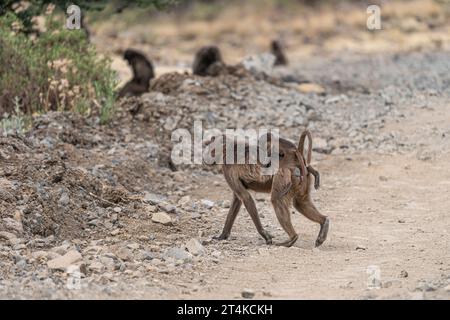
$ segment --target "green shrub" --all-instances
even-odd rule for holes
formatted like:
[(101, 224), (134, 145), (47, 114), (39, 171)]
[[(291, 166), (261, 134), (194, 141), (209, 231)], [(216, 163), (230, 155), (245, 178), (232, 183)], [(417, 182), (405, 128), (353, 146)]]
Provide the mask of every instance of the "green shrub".
[(18, 99), (16, 99), (15, 103), (15, 107), (14, 114), (5, 113), (3, 119), (0, 120), (0, 135), (5, 136), (17, 134), (22, 134), (30, 128), (31, 122), (31, 117), (23, 114)]
[(46, 30), (37, 36), (31, 37), (21, 32), (21, 21), (11, 11), (0, 17), (0, 120), (5, 113), (14, 114), (18, 104), (22, 113), (30, 115), (51, 110), (71, 111), (99, 115), (104, 123), (111, 115), (114, 108), (116, 76), (110, 67), (109, 58), (99, 57), (94, 48), (88, 41), (84, 32), (80, 30), (67, 30), (64, 26), (63, 17), (51, 14), (45, 16)]

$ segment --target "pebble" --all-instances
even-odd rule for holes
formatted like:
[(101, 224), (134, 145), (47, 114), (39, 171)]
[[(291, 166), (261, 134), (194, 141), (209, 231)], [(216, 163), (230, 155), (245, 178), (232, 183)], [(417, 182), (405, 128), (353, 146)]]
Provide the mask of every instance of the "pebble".
[(224, 200), (220, 202), (220, 206), (223, 208), (230, 208), (231, 204), (232, 203), (228, 200)]
[(12, 218), (7, 217), (3, 218), (3, 223), (4, 223), (6, 228), (9, 229), (11, 229), (15, 231), (20, 234), (23, 232), (23, 227), (20, 216), (20, 211), (16, 211), (14, 215), (15, 217), (14, 219)]
[(121, 247), (117, 249), (115, 253), (118, 258), (124, 261), (129, 261), (133, 260), (133, 256), (134, 258), (132, 251), (125, 247)]
[(423, 292), (427, 292), (436, 291), (437, 288), (436, 285), (432, 284), (433, 283), (423, 282), (423, 281), (415, 288), (418, 290)]
[(10, 241), (13, 239), (15, 239), (18, 237), (14, 234), (9, 232), (4, 231), (0, 231), (0, 239), (4, 239)]
[(185, 249), (177, 247), (173, 247), (168, 249), (164, 252), (164, 257), (167, 258), (172, 258), (176, 260), (180, 260), (185, 262), (193, 260), (192, 259), (192, 254), (186, 251)]
[(202, 217), (201, 214), (200, 214), (197, 212), (192, 212), (191, 215), (191, 219), (200, 219)]
[(151, 193), (146, 192), (144, 195), (143, 201), (153, 205), (157, 205), (165, 200), (165, 197), (157, 194)]
[(98, 273), (102, 273), (104, 271), (105, 267), (102, 263), (98, 261), (95, 261), (91, 263), (88, 268), (90, 271)]
[(201, 243), (197, 239), (193, 238), (186, 243), (186, 248), (189, 252), (195, 256), (197, 256), (201, 255), (205, 253), (205, 249)]
[(173, 223), (172, 218), (167, 214), (163, 212), (157, 212), (152, 214), (152, 222), (162, 224), (166, 226), (172, 225)]
[(164, 204), (159, 204), (158, 207), (162, 210), (168, 213), (176, 213), (177, 208), (176, 207), (176, 206), (169, 204), (162, 203)]
[(75, 250), (72, 250), (68, 252), (63, 256), (58, 257), (47, 262), (47, 264), (50, 269), (57, 270), (66, 270), (69, 266), (73, 264), (78, 263), (82, 260), (82, 256), (79, 252)]
[(189, 205), (191, 201), (191, 197), (189, 196), (183, 196), (178, 202), (178, 203), (180, 206), (184, 206)]
[(101, 256), (99, 259), (101, 263), (105, 266), (107, 270), (111, 270), (109, 271), (115, 270), (116, 264), (113, 258), (106, 256)]
[(64, 207), (68, 206), (70, 202), (70, 200), (69, 196), (65, 191), (61, 196), (59, 200), (58, 201), (59, 206)]
[(400, 277), (403, 278), (407, 278), (409, 274), (408, 273), (406, 270), (402, 270), (400, 273)]
[(150, 261), (154, 259), (155, 257), (153, 253), (146, 251), (142, 253), (142, 260), (146, 261), (144, 260), (146, 260)]
[(132, 244), (128, 244), (127, 246), (129, 249), (136, 250), (140, 248), (140, 244), (136, 243), (130, 243)]
[(303, 93), (304, 93), (322, 94), (326, 92), (325, 91), (324, 87), (315, 83), (305, 83), (298, 85), (298, 90)]
[(36, 260), (38, 260), (47, 259), (48, 255), (49, 254), (45, 251), (41, 250), (37, 251), (36, 251), (32, 253), (31, 252), (31, 257)]
[(252, 299), (255, 295), (255, 294), (254, 290), (250, 289), (243, 289), (241, 293), (241, 296), (245, 299)]
[(205, 199), (201, 200), (201, 202), (202, 206), (206, 208), (207, 209), (212, 209), (214, 207), (215, 203), (212, 201)]

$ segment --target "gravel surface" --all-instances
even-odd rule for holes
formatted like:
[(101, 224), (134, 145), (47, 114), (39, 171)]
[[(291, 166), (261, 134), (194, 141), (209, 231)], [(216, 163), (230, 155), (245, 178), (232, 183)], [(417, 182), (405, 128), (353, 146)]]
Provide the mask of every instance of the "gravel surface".
[[(0, 137), (0, 298), (239, 298), (243, 297), (270, 298), (399, 298), (414, 299), (450, 297), (449, 218), (448, 210), (450, 137), (450, 52), (413, 52), (406, 54), (350, 56), (339, 58), (318, 56), (274, 71), (270, 78), (246, 73), (207, 78), (178, 74), (166, 75), (152, 83), (153, 91), (138, 98), (122, 101), (119, 112), (111, 124), (102, 127), (96, 119), (85, 119), (76, 114), (50, 113), (35, 119), (33, 128), (23, 137)], [(331, 236), (320, 250), (312, 249), (317, 227), (304, 219), (294, 225), (302, 237), (291, 249), (266, 246), (243, 209), (229, 241), (219, 242), (211, 239), (220, 231), (230, 204), (231, 195), (217, 168), (194, 165), (173, 167), (169, 160), (172, 143), (169, 136), (177, 127), (192, 130), (194, 120), (202, 120), (204, 128), (279, 128), (282, 136), (296, 141), (304, 128), (310, 128), (314, 141), (314, 162), (322, 173), (324, 187), (314, 196), (320, 210), (329, 214), (332, 222)], [(256, 194), (257, 206), (264, 224), (280, 239), (286, 237), (275, 219), (267, 197)], [(380, 290), (368, 290), (366, 269), (375, 264), (381, 271)], [(305, 82), (312, 83), (315, 90), (304, 86)]]

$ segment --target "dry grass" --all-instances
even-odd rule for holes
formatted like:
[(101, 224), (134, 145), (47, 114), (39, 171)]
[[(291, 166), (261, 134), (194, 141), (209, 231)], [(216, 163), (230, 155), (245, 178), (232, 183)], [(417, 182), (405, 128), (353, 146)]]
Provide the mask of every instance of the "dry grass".
[(162, 14), (143, 23), (127, 26), (123, 23), (119, 26), (116, 21), (108, 21), (95, 26), (98, 36), (95, 40), (100, 49), (109, 52), (111, 48), (111, 40), (105, 38), (119, 30), (127, 30), (124, 34), (118, 34), (114, 50), (123, 49), (129, 46), (137, 47), (144, 51), (160, 65), (184, 67), (188, 67), (192, 60), (195, 51), (202, 45), (213, 43), (220, 46), (227, 62), (236, 63), (249, 54), (267, 51), (270, 38), (280, 38), (287, 44), (289, 56), (293, 58), (311, 55), (324, 51), (332, 53), (349, 50), (360, 52), (370, 52), (408, 50), (442, 47), (450, 48), (450, 18), (449, 11), (444, 9), (443, 4), (433, 0), (391, 1), (383, 2), (381, 9), (383, 30), (369, 31), (366, 27), (367, 14), (365, 5), (343, 2), (329, 4), (314, 8), (308, 7), (296, 2), (287, 2), (271, 0), (249, 1), (232, 2), (228, 5), (206, 10), (209, 15), (195, 14), (195, 10), (205, 10), (197, 6), (188, 12)]

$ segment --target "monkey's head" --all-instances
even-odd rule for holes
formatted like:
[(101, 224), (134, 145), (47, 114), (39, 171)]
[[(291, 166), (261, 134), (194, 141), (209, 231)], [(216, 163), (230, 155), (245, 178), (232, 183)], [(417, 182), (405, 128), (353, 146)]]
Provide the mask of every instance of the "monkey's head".
[(135, 59), (138, 58), (144, 58), (145, 60), (145, 56), (141, 53), (136, 50), (132, 49), (128, 49), (124, 52), (123, 57), (124, 59), (130, 63)]
[(154, 77), (154, 72), (153, 65), (147, 57), (142, 53), (136, 50), (132, 49), (128, 49), (124, 52), (123, 57), (128, 63), (131, 67), (133, 72), (133, 81), (138, 84), (147, 86), (149, 81)]
[(287, 65), (288, 62), (283, 50), (284, 50), (284, 48), (280, 41), (276, 40), (273, 40), (270, 45), (271, 51), (271, 52), (275, 57), (276, 58), (275, 63), (276, 67), (278, 65)]
[(214, 64), (223, 62), (221, 54), (219, 48), (216, 46), (204, 46), (198, 50), (195, 56), (193, 67), (193, 74), (204, 76), (208, 74), (208, 68)]
[(222, 61), (222, 57), (219, 48), (216, 46), (207, 46), (200, 49), (199, 54), (205, 62), (207, 61), (211, 64), (215, 62), (220, 62)]
[(282, 51), (282, 47), (281, 43), (277, 40), (273, 40), (272, 42), (271, 40), (271, 44), (270, 46), (272, 51), (275, 52), (280, 52)]

